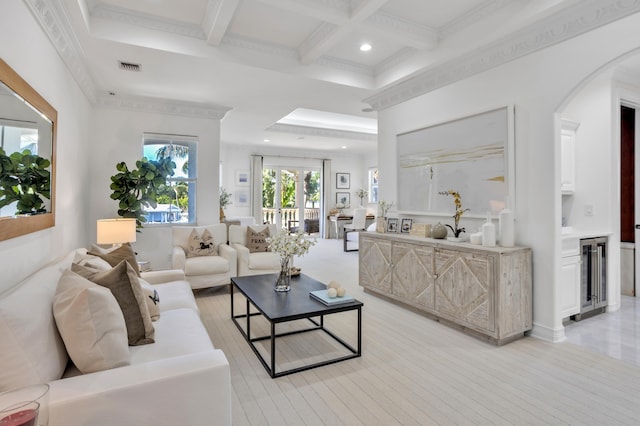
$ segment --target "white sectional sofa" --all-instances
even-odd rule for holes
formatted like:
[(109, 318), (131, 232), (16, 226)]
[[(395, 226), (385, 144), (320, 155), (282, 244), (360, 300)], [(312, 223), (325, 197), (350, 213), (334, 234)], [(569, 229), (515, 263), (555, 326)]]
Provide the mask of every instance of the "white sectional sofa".
[(130, 365), (82, 375), (72, 364), (57, 328), (52, 306), (58, 281), (64, 270), (69, 268), (77, 252), (86, 253), (82, 248), (42, 268), (21, 282), (0, 292), (0, 391), (35, 383), (49, 382), (49, 426), (100, 425), (220, 425), (231, 424), (231, 389), (229, 364), (223, 352), (215, 348), (200, 318), (193, 294), (181, 271), (162, 271), (143, 273), (141, 277), (152, 284), (159, 296), (160, 318), (153, 322), (155, 330), (155, 343), (130, 347)]

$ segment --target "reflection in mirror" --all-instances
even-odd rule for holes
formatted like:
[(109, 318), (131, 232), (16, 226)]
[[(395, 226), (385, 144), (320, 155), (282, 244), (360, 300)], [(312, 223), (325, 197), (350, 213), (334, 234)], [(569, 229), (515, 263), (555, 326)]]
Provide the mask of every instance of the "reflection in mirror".
[(55, 222), (54, 209), (55, 160), (55, 131), (57, 112), (30, 86), (4, 62), (0, 59), (0, 241), (6, 239), (54, 226)]

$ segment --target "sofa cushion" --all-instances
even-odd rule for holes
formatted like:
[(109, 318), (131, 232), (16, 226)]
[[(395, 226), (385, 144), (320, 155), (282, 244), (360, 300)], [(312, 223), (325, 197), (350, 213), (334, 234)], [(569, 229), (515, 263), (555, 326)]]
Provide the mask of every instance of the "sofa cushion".
[(62, 275), (58, 283), (53, 305), (53, 310), (58, 329), (64, 341), (67, 350), (76, 367), (84, 374), (129, 365), (130, 355), (128, 346), (127, 331), (123, 315), (115, 298), (109, 289), (92, 282), (71, 271), (67, 270)]
[(270, 236), (270, 232), (268, 227), (264, 227), (263, 229), (257, 229), (251, 226), (247, 226), (246, 245), (250, 253), (263, 252), (267, 252), (269, 249), (269, 243), (265, 240)]
[(193, 292), (189, 283), (185, 281), (178, 281), (153, 285), (154, 289), (158, 292), (161, 301), (160, 308), (160, 312), (163, 313), (170, 310), (187, 308), (192, 310), (199, 315), (199, 310)]
[(91, 249), (87, 254), (97, 256), (107, 261), (113, 268), (124, 259), (131, 265), (137, 276), (140, 276), (139, 266), (136, 259), (135, 252), (129, 242), (114, 249), (103, 249), (95, 245), (92, 245)]
[(154, 343), (154, 329), (139, 279), (130, 264), (126, 261), (122, 261), (110, 270), (97, 272), (91, 269), (74, 264), (71, 270), (95, 283), (109, 288), (115, 297), (123, 313), (127, 329), (129, 345), (133, 346)]
[(213, 237), (207, 228), (200, 236), (195, 228), (193, 229), (190, 234), (188, 240), (188, 247), (186, 253), (186, 257), (207, 256), (213, 256), (218, 255), (216, 244)]
[(209, 256), (207, 257), (199, 257), (189, 258), (185, 263), (184, 270), (185, 276), (191, 276), (208, 275), (225, 273), (229, 271), (229, 264), (228, 260), (220, 256)]
[(145, 301), (149, 312), (150, 317), (152, 321), (156, 321), (160, 316), (160, 299), (157, 290), (153, 288), (153, 286), (141, 278), (139, 278), (140, 283), (145, 297)]
[(0, 353), (0, 392), (33, 384), (49, 382), (61, 377), (69, 360), (63, 341), (58, 331), (53, 314), (52, 305), (57, 283), (62, 271), (70, 266), (73, 256), (71, 255), (53, 265), (43, 268), (0, 296)]
[(170, 358), (213, 349), (213, 344), (198, 314), (190, 309), (176, 309), (162, 312), (161, 318), (156, 322), (156, 343), (152, 345), (130, 347), (131, 357), (131, 364), (134, 365), (165, 358)]

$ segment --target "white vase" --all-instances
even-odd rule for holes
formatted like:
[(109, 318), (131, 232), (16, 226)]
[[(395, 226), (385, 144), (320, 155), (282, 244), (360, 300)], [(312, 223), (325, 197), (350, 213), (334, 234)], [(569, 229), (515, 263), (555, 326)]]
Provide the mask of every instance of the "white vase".
[(496, 231), (495, 226), (492, 222), (491, 218), (491, 214), (489, 211), (487, 214), (487, 221), (482, 226), (482, 246), (492, 247), (496, 245)]
[(506, 247), (513, 247), (515, 244), (515, 231), (514, 216), (512, 211), (509, 207), (509, 202), (507, 198), (505, 201), (505, 207), (499, 214), (499, 241), (501, 246)]

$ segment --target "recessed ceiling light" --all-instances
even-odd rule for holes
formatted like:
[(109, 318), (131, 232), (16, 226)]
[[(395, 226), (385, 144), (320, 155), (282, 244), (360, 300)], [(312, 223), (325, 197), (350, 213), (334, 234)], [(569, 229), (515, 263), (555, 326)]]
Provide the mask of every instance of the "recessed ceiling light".
[(262, 141), (266, 142), (270, 142), (270, 139), (265, 139)]
[(370, 51), (372, 49), (372, 45), (368, 43), (364, 43), (360, 45), (360, 50), (364, 52)]
[(341, 146), (341, 149), (347, 149), (347, 146)]

